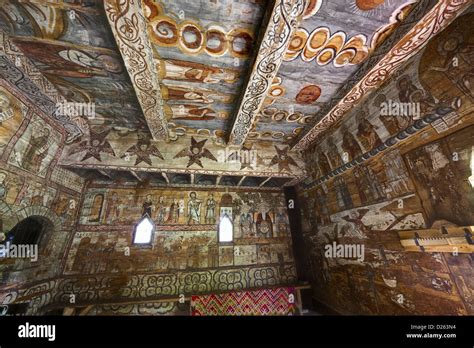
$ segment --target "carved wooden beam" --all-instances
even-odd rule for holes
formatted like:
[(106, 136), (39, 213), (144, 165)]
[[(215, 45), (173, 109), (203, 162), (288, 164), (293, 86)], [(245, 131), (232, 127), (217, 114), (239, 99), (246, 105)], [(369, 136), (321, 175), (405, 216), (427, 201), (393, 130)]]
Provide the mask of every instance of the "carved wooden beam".
[(318, 135), (327, 130), (338, 122), (363, 100), (372, 92), (377, 89), (384, 83), (410, 58), (420, 51), (429, 41), (433, 37), (444, 29), (472, 3), (470, 0), (440, 0), (412, 29), (408, 31), (366, 75), (323, 117), (295, 144), (294, 149), (301, 150), (308, 148), (316, 139)]
[(105, 0), (104, 5), (107, 17), (119, 49), (124, 61), (152, 136), (156, 140), (168, 140), (168, 127), (163, 108), (163, 101), (159, 84), (158, 73), (154, 62), (152, 45), (149, 41), (147, 33), (147, 26), (145, 18), (143, 14), (142, 0)]
[(229, 144), (236, 145), (242, 145), (251, 129), (256, 117), (260, 111), (264, 100), (267, 95), (273, 80), (277, 74), (292, 37), (293, 33), (299, 26), (305, 6), (305, 0), (276, 0), (273, 4), (272, 10), (269, 17), (269, 21), (264, 34), (261, 40), (260, 46), (257, 54), (239, 106), (233, 124), (229, 139)]

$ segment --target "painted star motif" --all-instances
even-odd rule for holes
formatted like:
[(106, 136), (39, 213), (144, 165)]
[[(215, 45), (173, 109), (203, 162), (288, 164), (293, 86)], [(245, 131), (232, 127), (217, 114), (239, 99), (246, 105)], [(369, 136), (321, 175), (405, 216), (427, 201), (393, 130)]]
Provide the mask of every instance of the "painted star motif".
[(204, 148), (204, 146), (207, 141), (207, 139), (200, 141), (196, 141), (193, 136), (191, 139), (191, 145), (187, 148), (183, 149), (178, 153), (176, 154), (174, 158), (188, 157), (189, 159), (187, 166), (188, 167), (194, 164), (198, 164), (202, 169), (203, 167), (201, 160), (203, 157), (217, 162), (217, 160), (214, 156), (208, 149)]
[(109, 154), (110, 155), (115, 156), (115, 152), (109, 142), (106, 138), (110, 131), (110, 130), (103, 131), (99, 133), (92, 130), (90, 130), (90, 136), (88, 140), (85, 140), (79, 143), (77, 147), (72, 150), (69, 154), (70, 155), (86, 151), (85, 155), (81, 160), (81, 162), (86, 160), (90, 158), (93, 158), (100, 162), (102, 161), (101, 157), (101, 153)]
[(296, 167), (298, 167), (298, 166), (294, 159), (288, 155), (289, 147), (284, 148), (280, 149), (276, 146), (274, 146), (276, 150), (277, 154), (273, 157), (270, 163), (270, 167), (276, 164), (278, 164), (279, 172), (285, 171), (290, 172), (291, 172), (290, 165), (292, 165)]
[[(229, 155), (228, 160), (239, 160), (241, 164), (240, 170), (247, 169), (253, 170), (260, 165), (264, 164), (263, 158), (259, 155), (253, 152), (252, 147), (253, 147), (253, 143), (249, 144), (244, 144), (241, 149), (233, 152)], [(255, 154), (255, 163), (253, 163), (254, 158), (253, 157)]]
[(152, 161), (150, 156), (154, 156), (159, 158), (163, 160), (164, 159), (161, 153), (157, 147), (148, 143), (144, 142), (140, 142), (135, 145), (131, 146), (120, 158), (128, 158), (131, 156), (136, 156), (135, 165), (137, 165), (144, 162), (151, 166), (152, 165)]

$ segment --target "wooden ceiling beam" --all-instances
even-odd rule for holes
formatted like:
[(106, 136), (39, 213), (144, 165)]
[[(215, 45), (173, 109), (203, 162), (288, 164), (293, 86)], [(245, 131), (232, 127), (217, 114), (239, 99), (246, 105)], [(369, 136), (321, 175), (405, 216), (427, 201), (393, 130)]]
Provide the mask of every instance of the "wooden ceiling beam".
[[(110, 0), (104, 0), (104, 8), (113, 34), (131, 80), (150, 132), (154, 140), (169, 140), (168, 127), (163, 105), (163, 99), (158, 77), (159, 75), (154, 60), (153, 47), (148, 37), (147, 24), (143, 12), (142, 1), (126, 0), (122, 1)], [(123, 28), (127, 28), (127, 32), (123, 33)], [(129, 25), (133, 23), (136, 25)]]
[(277, 74), (294, 32), (299, 27), (305, 7), (305, 0), (277, 0), (272, 3), (271, 11), (267, 17), (268, 21), (263, 35), (261, 38), (258, 51), (254, 60), (253, 66), (235, 115), (228, 142), (231, 145), (242, 145), (246, 139), (260, 111), (271, 86), (273, 80)]

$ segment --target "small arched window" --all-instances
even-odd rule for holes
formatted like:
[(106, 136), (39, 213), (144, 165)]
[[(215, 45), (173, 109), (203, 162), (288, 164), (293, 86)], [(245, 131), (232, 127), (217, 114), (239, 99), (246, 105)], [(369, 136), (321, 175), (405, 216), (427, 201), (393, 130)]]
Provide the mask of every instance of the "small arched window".
[(155, 229), (155, 225), (154, 224), (147, 214), (145, 214), (135, 227), (135, 230), (133, 240), (133, 244), (149, 244), (153, 241), (152, 240), (153, 233)]
[(221, 219), (219, 225), (219, 242), (232, 242), (233, 240), (233, 225), (231, 220), (227, 214), (225, 214)]

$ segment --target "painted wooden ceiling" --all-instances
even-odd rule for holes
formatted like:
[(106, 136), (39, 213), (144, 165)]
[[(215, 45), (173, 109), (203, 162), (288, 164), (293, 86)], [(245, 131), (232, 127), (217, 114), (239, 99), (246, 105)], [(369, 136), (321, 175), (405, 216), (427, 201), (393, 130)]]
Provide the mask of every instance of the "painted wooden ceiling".
[[(308, 146), (309, 141), (302, 139), (327, 113), (348, 86), (358, 80), (383, 57), (379, 49), (385, 45), (384, 54), (435, 5), (435, 1), (393, 0), (146, 0), (137, 1), (93, 0), (24, 1), (0, 0), (0, 29), (10, 52), (9, 59), (20, 55), (26, 59), (12, 62), (48, 96), (55, 95), (63, 101), (93, 103), (96, 109), (93, 117), (77, 117), (73, 120), (82, 131), (70, 137), (61, 161), (63, 165), (86, 169), (127, 170), (134, 169), (147, 171), (228, 175), (244, 170), (246, 175), (302, 178), (306, 174), (299, 150)], [(230, 163), (226, 152), (223, 161), (217, 160), (218, 154), (233, 145), (258, 152), (254, 166)], [(48, 82), (40, 84), (37, 73)]]
[(147, 16), (147, 27), (149, 36), (156, 53), (155, 58), (160, 76), (161, 90), (165, 104), (165, 112), (169, 124), (179, 135), (186, 134), (225, 137), (226, 131), (230, 126), (231, 120), (256, 44), (256, 37), (265, 11), (266, 1), (241, 1), (231, 0), (209, 1), (165, 0), (161, 1), (145, 1), (145, 12)]
[(318, 112), (333, 98), (337, 91), (345, 82), (401, 22), (413, 7), (415, 1), (353, 0), (331, 1), (311, 0), (304, 15), (301, 24), (294, 34), (269, 94), (250, 135), (253, 138), (284, 141), (289, 143), (296, 138), (306, 125), (314, 123)]
[(77, 102), (94, 103), (96, 115), (87, 119), (90, 126), (107, 124), (119, 128), (146, 129), (146, 125), (133, 89), (103, 11), (101, 1), (69, 1), (65, 2), (41, 1), (23, 1), (9, 0), (0, 2), (0, 28), (9, 35), (13, 43), (54, 86), (69, 102)]

